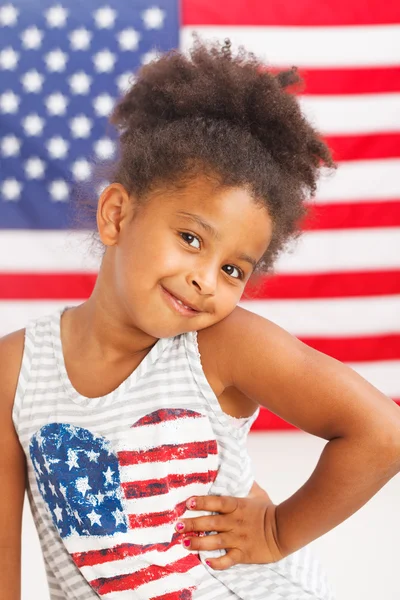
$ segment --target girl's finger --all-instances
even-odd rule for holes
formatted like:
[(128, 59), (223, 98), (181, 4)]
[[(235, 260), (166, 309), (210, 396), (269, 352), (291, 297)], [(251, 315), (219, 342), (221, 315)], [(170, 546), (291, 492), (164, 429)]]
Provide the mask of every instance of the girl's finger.
[(240, 498), (229, 496), (213, 496), (199, 496), (189, 498), (186, 503), (187, 508), (194, 510), (203, 510), (221, 513), (230, 513), (235, 511), (239, 507)]
[(217, 558), (213, 558), (207, 559), (208, 566), (212, 569), (217, 570), (225, 570), (236, 564), (240, 562), (242, 557), (241, 552), (236, 548), (234, 548), (229, 550), (224, 556)]
[(229, 531), (232, 529), (232, 525), (228, 523), (226, 518), (218, 515), (208, 515), (204, 516), (191, 518), (185, 518), (179, 519), (175, 525), (176, 531), (180, 533), (186, 532), (213, 531), (221, 532), (224, 531)]
[(181, 541), (184, 547), (189, 550), (193, 550), (202, 551), (206, 550), (227, 549), (232, 542), (229, 538), (229, 535), (223, 534), (215, 534), (203, 537), (199, 537), (195, 536), (186, 537)]

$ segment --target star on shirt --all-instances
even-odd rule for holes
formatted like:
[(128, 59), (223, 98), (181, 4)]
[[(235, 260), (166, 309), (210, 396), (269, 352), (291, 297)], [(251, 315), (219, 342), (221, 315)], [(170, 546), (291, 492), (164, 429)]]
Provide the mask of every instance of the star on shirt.
[[(68, 461), (66, 461), (66, 465), (67, 463), (70, 471), (73, 468), (79, 468), (78, 460), (78, 456), (76, 452), (69, 448), (68, 451)], [(53, 182), (53, 184), (57, 183), (58, 182)]]
[(92, 525), (95, 523), (101, 526), (101, 515), (95, 512), (94, 509), (90, 512), (92, 513), (88, 513), (87, 515), (91, 522), (91, 526)]
[(88, 490), (92, 489), (91, 487), (88, 483), (88, 477), (81, 477), (76, 479), (76, 488), (84, 497)]
[(125, 519), (124, 512), (120, 510), (117, 508), (116, 510), (112, 512), (112, 514), (115, 520), (115, 525), (121, 524), (119, 523), (125, 524)]
[(55, 507), (54, 511), (53, 511), (57, 519), (57, 522), (61, 520), (62, 520), (62, 508), (57, 505), (56, 504), (56, 509)]
[(102, 473), (105, 475), (106, 480), (106, 484), (113, 483), (113, 479), (112, 476), (115, 472), (111, 470), (111, 469), (110, 465), (106, 471)]

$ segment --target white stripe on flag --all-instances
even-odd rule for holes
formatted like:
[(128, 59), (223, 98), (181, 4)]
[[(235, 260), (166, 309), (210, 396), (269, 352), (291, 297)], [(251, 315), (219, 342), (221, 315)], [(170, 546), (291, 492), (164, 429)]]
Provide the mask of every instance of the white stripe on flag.
[(347, 338), (360, 336), (383, 335), (400, 331), (399, 295), (368, 297), (370, 296), (321, 299), (265, 300), (251, 300), (240, 302), (240, 306), (270, 320), (298, 337)]
[(310, 96), (305, 95), (299, 97), (300, 106), (305, 115), (315, 127), (326, 135), (339, 135), (377, 133), (400, 131), (400, 93), (383, 93), (381, 94), (346, 95), (324, 96), (320, 95)]
[[(398, 268), (400, 264), (400, 227), (371, 228), (313, 231), (307, 231), (277, 260), (276, 271), (282, 273), (305, 273), (362, 270), (372, 270), (378, 268)], [(68, 237), (68, 246), (63, 246), (65, 239), (65, 233), (61, 232), (20, 231), (6, 232), (0, 237), (0, 271), (6, 272), (23, 273), (30, 272), (34, 273), (95, 272), (96, 259), (87, 247), (85, 258), (79, 252), (86, 252), (80, 246), (82, 235), (78, 232), (71, 233)], [(23, 247), (28, 247), (30, 252), (23, 252)], [(78, 244), (74, 247), (73, 240), (75, 236)]]
[(228, 36), (236, 48), (240, 43), (267, 63), (276, 66), (330, 67), (385, 66), (398, 65), (400, 61), (400, 25), (389, 25), (309, 27), (253, 26), (185, 26), (181, 29), (180, 40), (180, 48), (186, 52), (193, 44), (192, 32), (198, 33), (201, 39), (221, 41)]

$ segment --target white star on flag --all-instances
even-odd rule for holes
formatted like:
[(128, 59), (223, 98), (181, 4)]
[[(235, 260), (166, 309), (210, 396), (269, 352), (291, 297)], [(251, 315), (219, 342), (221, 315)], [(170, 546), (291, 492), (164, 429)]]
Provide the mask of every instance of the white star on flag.
[(2, 138), (1, 143), (1, 152), (4, 157), (8, 157), (17, 156), (19, 153), (21, 145), (21, 141), (14, 135), (12, 134)]
[(25, 165), (25, 169), (27, 178), (32, 179), (38, 179), (43, 177), (45, 170), (46, 166), (45, 162), (38, 157), (32, 157), (26, 161)]
[(120, 32), (117, 36), (118, 42), (120, 47), (122, 51), (137, 51), (141, 37), (139, 33), (133, 28), (129, 28)]
[(0, 109), (2, 113), (8, 114), (17, 113), (20, 102), (20, 98), (11, 90), (4, 92), (0, 97)]
[(158, 7), (151, 7), (142, 12), (142, 17), (144, 24), (147, 29), (158, 29), (162, 28), (165, 16), (165, 13)]
[(29, 50), (38, 49), (41, 45), (43, 37), (43, 32), (36, 27), (37, 26), (33, 26), (26, 29), (21, 35), (22, 44), (25, 49)]
[(69, 143), (65, 140), (59, 136), (57, 136), (52, 138), (46, 143), (46, 147), (51, 158), (54, 159), (61, 159), (65, 158), (68, 152), (69, 147)]
[(112, 53), (109, 49), (105, 49), (94, 55), (93, 60), (95, 68), (98, 73), (106, 73), (111, 72), (114, 68), (115, 63), (116, 59), (116, 55)]
[(19, 53), (15, 52), (12, 47), (7, 47), (0, 52), (0, 68), (7, 70), (14, 70), (18, 63), (19, 57)]
[(69, 83), (71, 90), (73, 94), (87, 94), (89, 91), (92, 79), (92, 78), (87, 75), (84, 71), (79, 71), (81, 72), (76, 73), (69, 78)]
[(107, 117), (111, 112), (115, 103), (115, 99), (108, 94), (105, 93), (96, 97), (93, 101), (93, 106), (98, 117)]
[(44, 77), (43, 75), (39, 73), (36, 69), (32, 69), (24, 74), (21, 78), (21, 82), (24, 88), (27, 93), (37, 93), (41, 91), (43, 85)]
[(45, 13), (48, 26), (51, 28), (60, 28), (65, 26), (68, 14), (68, 11), (64, 7), (60, 5), (55, 5), (57, 6), (52, 7)]
[[(89, 162), (85, 159), (81, 159), (76, 161), (72, 165), (71, 170), (73, 174), (75, 181), (84, 181), (90, 178), (91, 172), (91, 166)], [(93, 460), (90, 456), (89, 459)]]
[(27, 136), (37, 136), (42, 134), (43, 128), (45, 123), (44, 119), (40, 117), (36, 114), (29, 114), (26, 118), (22, 120), (22, 124)]
[(70, 33), (69, 38), (72, 50), (78, 51), (79, 50), (84, 51), (88, 49), (91, 42), (92, 36), (89, 30), (83, 27), (75, 30)]
[[(67, 200), (69, 193), (69, 187), (64, 180), (60, 179), (52, 182), (49, 186), (49, 190), (52, 200), (58, 202), (62, 202)], [(70, 467), (74, 466), (78, 467), (78, 464), (75, 465), (71, 459), (71, 462), (66, 463), (73, 466)]]
[(61, 72), (65, 70), (66, 64), (68, 59), (68, 55), (58, 48), (45, 55), (44, 59), (47, 65), (47, 69), (51, 72)]
[(89, 137), (92, 125), (92, 121), (85, 115), (81, 114), (71, 119), (69, 123), (72, 136), (75, 138), (84, 138)]
[(81, 477), (76, 479), (76, 489), (84, 496), (89, 489), (92, 489), (88, 482), (88, 477)]
[(19, 12), (20, 11), (13, 6), (14, 5), (8, 4), (0, 7), (0, 25), (3, 26), (10, 27), (16, 25)]
[(97, 10), (93, 15), (95, 20), (96, 26), (100, 29), (106, 28), (104, 29), (113, 28), (116, 17), (116, 11), (109, 6), (105, 6)]
[(95, 523), (99, 525), (101, 525), (101, 515), (95, 512), (94, 509), (90, 512), (92, 513), (88, 513), (87, 515), (91, 522), (91, 526), (92, 525)]
[(57, 92), (52, 94), (45, 99), (45, 103), (48, 113), (53, 116), (57, 115), (59, 116), (65, 114), (67, 105), (68, 105), (68, 100), (66, 96), (59, 92)]

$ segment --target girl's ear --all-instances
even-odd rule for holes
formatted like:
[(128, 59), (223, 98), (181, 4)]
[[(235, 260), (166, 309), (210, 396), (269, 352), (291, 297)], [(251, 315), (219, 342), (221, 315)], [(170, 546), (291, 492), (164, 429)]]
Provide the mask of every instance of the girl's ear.
[(132, 200), (130, 196), (122, 184), (116, 183), (112, 183), (104, 189), (99, 198), (96, 218), (100, 238), (103, 244), (107, 246), (112, 246), (117, 243), (120, 233), (122, 227), (129, 219), (133, 209)]

